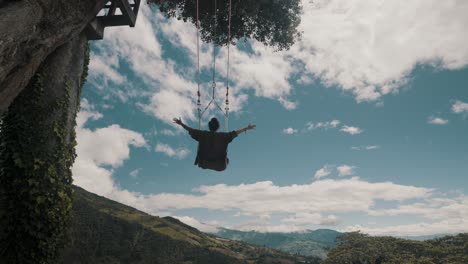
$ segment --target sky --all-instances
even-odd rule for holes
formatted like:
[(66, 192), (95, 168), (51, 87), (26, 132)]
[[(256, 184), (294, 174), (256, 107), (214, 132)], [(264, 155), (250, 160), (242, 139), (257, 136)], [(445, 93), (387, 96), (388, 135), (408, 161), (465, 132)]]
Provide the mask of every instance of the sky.
[[(89, 78), (83, 90), (77, 128), (77, 158), (73, 167), (74, 183), (90, 191), (158, 216), (172, 216), (203, 231), (214, 232), (221, 227), (248, 231), (287, 232), (324, 228), (346, 231), (360, 230), (373, 235), (411, 236), (468, 232), (468, 34), (468, 2), (460, 0), (419, 0), (397, 1), (351, 0), (304, 1), (301, 26), (302, 38), (287, 51), (276, 51), (253, 40), (241, 41), (231, 48), (230, 130), (243, 128), (250, 123), (258, 125), (256, 129), (240, 135), (229, 146), (230, 167), (222, 173), (203, 170), (193, 165), (197, 145), (184, 130), (172, 123), (172, 118), (179, 117), (189, 126), (197, 127), (196, 106), (197, 76), (196, 29), (192, 24), (164, 17), (153, 7), (142, 4), (136, 27), (106, 28), (104, 40), (92, 42)], [(200, 56), (202, 71), (202, 104), (209, 102), (213, 47), (217, 55), (217, 98), (221, 104), (225, 94), (227, 49), (202, 43)], [(213, 108), (203, 117), (202, 127), (214, 116), (222, 120), (222, 113)]]

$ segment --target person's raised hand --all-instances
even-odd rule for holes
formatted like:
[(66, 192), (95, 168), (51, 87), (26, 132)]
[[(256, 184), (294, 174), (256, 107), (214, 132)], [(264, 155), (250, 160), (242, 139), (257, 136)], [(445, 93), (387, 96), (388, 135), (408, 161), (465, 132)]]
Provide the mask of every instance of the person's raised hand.
[(179, 125), (182, 125), (182, 121), (180, 117), (178, 118), (173, 118), (173, 122)]
[(255, 129), (256, 127), (256, 125), (249, 124), (247, 127), (248, 130)]

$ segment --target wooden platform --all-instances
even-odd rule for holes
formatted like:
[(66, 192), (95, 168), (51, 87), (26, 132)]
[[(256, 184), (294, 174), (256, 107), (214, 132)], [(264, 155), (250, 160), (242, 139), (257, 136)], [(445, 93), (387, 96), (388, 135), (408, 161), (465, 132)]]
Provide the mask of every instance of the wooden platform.
[(112, 0), (108, 1), (93, 21), (88, 24), (85, 30), (88, 40), (100, 40), (104, 38), (104, 31), (106, 27), (121, 26), (127, 26), (134, 27), (136, 22), (141, 0)]

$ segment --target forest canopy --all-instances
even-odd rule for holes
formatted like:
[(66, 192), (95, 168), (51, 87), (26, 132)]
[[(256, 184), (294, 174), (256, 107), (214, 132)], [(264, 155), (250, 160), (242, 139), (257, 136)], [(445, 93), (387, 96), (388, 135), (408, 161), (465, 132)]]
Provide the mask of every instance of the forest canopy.
[[(302, 4), (300, 0), (232, 0), (231, 35), (231, 42), (241, 39), (254, 39), (268, 46), (272, 46), (280, 50), (289, 48), (301, 35), (297, 28), (301, 21)], [(200, 34), (203, 41), (209, 42), (213, 42), (219, 45), (228, 43), (229, 13), (229, 0), (216, 0), (217, 12), (215, 10), (215, 0), (199, 0), (199, 7)], [(196, 0), (149, 0), (148, 2), (158, 5), (160, 11), (168, 17), (173, 17), (196, 24)], [(215, 21), (215, 14), (216, 12), (216, 24)]]

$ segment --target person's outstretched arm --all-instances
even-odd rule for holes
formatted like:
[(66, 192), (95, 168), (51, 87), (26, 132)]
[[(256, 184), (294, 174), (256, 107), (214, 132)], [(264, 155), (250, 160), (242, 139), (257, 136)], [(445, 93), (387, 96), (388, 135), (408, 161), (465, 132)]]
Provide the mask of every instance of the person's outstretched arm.
[(175, 123), (181, 126), (186, 130), (188, 131), (190, 135), (194, 140), (199, 141), (201, 137), (202, 132), (200, 130), (194, 129), (184, 124), (181, 120), (181, 118), (175, 118), (173, 119), (174, 123)]
[(256, 125), (249, 124), (247, 127), (237, 130), (236, 131), (237, 135), (241, 135), (240, 134), (245, 132), (249, 130), (255, 129), (256, 127)]
[(194, 129), (186, 125), (182, 122), (181, 118), (173, 118), (174, 123), (175, 123), (181, 126), (186, 130), (189, 131), (194, 130)]

